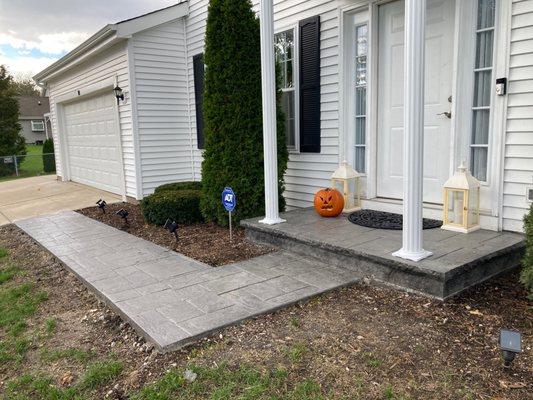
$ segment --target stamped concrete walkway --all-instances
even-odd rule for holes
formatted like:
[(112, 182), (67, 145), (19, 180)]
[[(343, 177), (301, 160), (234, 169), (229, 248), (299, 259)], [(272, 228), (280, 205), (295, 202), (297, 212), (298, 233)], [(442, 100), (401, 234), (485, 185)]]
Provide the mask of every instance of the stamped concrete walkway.
[(353, 272), (285, 251), (271, 253), (246, 261), (214, 268), (74, 212), (68, 211), (62, 213), (23, 220), (15, 223), (58, 258), (103, 300), (133, 326), (139, 333), (152, 342), (162, 351), (176, 349), (229, 325), (236, 324), (245, 319), (272, 311), (327, 291), (354, 283), (357, 279)]

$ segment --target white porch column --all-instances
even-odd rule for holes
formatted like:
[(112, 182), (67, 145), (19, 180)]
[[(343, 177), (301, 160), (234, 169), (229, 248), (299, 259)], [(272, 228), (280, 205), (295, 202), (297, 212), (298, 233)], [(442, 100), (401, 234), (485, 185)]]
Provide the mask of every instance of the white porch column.
[(277, 151), (276, 110), (276, 87), (275, 74), (274, 41), (273, 4), (273, 0), (261, 0), (260, 11), (261, 66), (262, 74), (262, 95), (263, 129), (264, 163), (265, 197), (265, 218), (259, 222), (266, 224), (276, 224), (284, 221), (279, 217), (278, 190)]
[(423, 259), (431, 255), (431, 253), (423, 249), (422, 232), (423, 186), (424, 96), (425, 48), (425, 26), (426, 0), (405, 0), (405, 23), (404, 76), (405, 80), (404, 89), (404, 160), (403, 183), (403, 239), (402, 248), (392, 255), (415, 261)]

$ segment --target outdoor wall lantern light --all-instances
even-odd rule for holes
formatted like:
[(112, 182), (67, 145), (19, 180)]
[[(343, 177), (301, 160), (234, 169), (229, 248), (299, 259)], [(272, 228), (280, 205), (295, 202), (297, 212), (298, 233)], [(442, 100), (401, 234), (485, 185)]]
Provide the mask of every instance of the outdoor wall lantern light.
[(167, 219), (164, 225), (164, 228), (168, 230), (170, 233), (174, 234), (176, 241), (177, 242), (179, 238), (178, 235), (178, 225), (176, 221), (169, 219)]
[(504, 367), (509, 368), (516, 355), (521, 352), (521, 336), (520, 332), (503, 329), (501, 329), (500, 334), (500, 347), (504, 361)]
[(121, 209), (117, 211), (116, 214), (117, 215), (121, 217), (125, 223), (128, 223), (127, 216), (128, 218), (129, 213), (128, 211), (124, 209)]
[(105, 208), (107, 205), (106, 201), (102, 199), (99, 199), (96, 203), (100, 209), (101, 209), (104, 214), (106, 213)]
[(457, 172), (444, 184), (443, 197), (443, 212), (444, 212), (442, 229), (465, 233), (468, 233), (480, 229), (479, 220), (480, 194), (480, 182), (474, 177), (470, 173), (462, 163), (458, 168)]
[(338, 190), (343, 194), (344, 200), (344, 207), (343, 212), (347, 213), (359, 210), (361, 209), (360, 180), (360, 174), (349, 165), (347, 161), (343, 161), (337, 170), (331, 175), (331, 183), (332, 187)]
[(124, 96), (123, 90), (117, 85), (113, 90), (116, 98), (117, 98), (117, 103), (118, 105), (120, 100), (124, 100), (125, 97)]

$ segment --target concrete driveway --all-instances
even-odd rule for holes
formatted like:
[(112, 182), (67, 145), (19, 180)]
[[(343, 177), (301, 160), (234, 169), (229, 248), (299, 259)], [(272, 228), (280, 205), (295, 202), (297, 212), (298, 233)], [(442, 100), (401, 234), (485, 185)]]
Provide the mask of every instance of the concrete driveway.
[(19, 179), (0, 183), (0, 225), (4, 225), (18, 220), (67, 210), (74, 210), (94, 205), (97, 200), (101, 198), (110, 203), (121, 201), (121, 196), (76, 183), (58, 181), (56, 175), (47, 175), (36, 177)]

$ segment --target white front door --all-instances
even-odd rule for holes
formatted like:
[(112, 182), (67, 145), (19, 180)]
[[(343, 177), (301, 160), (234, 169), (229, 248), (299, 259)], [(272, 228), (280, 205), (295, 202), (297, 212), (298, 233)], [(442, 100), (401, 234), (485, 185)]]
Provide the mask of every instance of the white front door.
[(112, 93), (105, 93), (64, 105), (65, 131), (68, 150), (68, 160), (71, 180), (115, 193), (121, 193), (121, 176), (120, 172), (121, 164), (120, 159), (121, 155), (118, 146), (118, 128), (116, 123), (114, 103), (116, 100)]
[[(454, 30), (454, 0), (429, 0), (427, 4), (426, 41), (424, 159), (424, 202), (442, 203), (442, 186), (449, 176), (451, 139), (451, 120), (441, 113), (450, 111), (452, 105), (449, 101), (452, 91), (452, 75)], [(395, 1), (379, 6), (378, 102), (377, 195), (381, 197), (402, 199), (403, 190), (403, 150), (404, 58), (404, 1)]]

